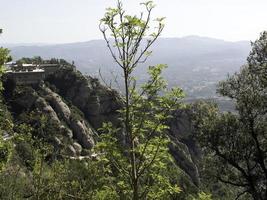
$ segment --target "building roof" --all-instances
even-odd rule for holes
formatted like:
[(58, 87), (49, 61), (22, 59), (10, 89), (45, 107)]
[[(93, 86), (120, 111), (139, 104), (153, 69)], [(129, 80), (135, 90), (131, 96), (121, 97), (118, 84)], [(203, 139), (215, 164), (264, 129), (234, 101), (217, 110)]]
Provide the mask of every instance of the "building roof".
[(31, 71), (25, 70), (27, 71), (15, 71), (9, 70), (5, 72), (9, 73), (36, 73), (45, 72), (45, 70), (41, 69), (35, 69)]
[(59, 64), (40, 64), (39, 67), (54, 67), (59, 66)]

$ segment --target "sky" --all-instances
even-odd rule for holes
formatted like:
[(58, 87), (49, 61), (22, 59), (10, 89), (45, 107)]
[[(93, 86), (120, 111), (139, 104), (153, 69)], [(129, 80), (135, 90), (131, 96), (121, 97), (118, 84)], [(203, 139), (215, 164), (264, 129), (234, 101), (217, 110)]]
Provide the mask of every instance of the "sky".
[[(0, 37), (0, 43), (69, 43), (103, 38), (98, 28), (99, 21), (104, 14), (107, 7), (115, 7), (117, 0), (0, 0), (0, 26), (3, 30), (3, 34)], [(153, 12), (153, 17), (166, 17), (166, 26), (161, 37), (182, 37), (190, 35), (195, 35), (223, 39), (229, 41), (234, 41), (247, 40), (254, 41), (263, 30), (267, 30), (267, 0), (153, 0), (157, 6)], [(126, 10), (133, 14), (139, 14), (142, 9), (139, 4), (142, 1), (136, 0), (122, 0)]]

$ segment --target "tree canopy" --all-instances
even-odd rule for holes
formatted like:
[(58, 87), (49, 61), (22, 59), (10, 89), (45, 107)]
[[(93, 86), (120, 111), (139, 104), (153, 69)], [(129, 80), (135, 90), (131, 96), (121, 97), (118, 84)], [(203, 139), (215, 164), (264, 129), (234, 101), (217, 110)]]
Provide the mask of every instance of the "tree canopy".
[(220, 113), (218, 109), (214, 106), (202, 106), (199, 110), (196, 115), (197, 128), (199, 132), (197, 137), (200, 143), (210, 157), (209, 161), (213, 164), (214, 174), (217, 179), (222, 182), (237, 187), (239, 192), (236, 197), (238, 198), (248, 194), (254, 199), (267, 199), (267, 98), (266, 71), (267, 67), (266, 63), (267, 59), (267, 33), (263, 32), (258, 40), (252, 43), (252, 50), (248, 58), (248, 64), (242, 67), (240, 71), (231, 76), (227, 80), (220, 82), (218, 89), (218, 93), (233, 100), (236, 106), (236, 112)]

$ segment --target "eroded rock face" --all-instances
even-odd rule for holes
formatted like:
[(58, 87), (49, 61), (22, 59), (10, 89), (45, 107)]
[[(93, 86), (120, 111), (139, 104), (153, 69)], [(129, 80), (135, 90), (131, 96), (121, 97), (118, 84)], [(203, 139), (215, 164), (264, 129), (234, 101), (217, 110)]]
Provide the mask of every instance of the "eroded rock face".
[(76, 152), (80, 155), (82, 152), (82, 147), (79, 143), (75, 142), (74, 141), (73, 146)]
[(69, 138), (73, 138), (73, 134), (72, 130), (71, 130), (65, 126), (63, 125), (60, 126), (60, 131)]
[(46, 93), (45, 97), (53, 107), (56, 111), (58, 113), (62, 116), (64, 120), (68, 121), (70, 120), (71, 112), (69, 107), (63, 101), (59, 95), (55, 93), (50, 89), (48, 87), (44, 87), (43, 91)]
[(186, 172), (190, 177), (192, 181), (195, 185), (199, 185), (200, 180), (199, 179), (199, 174), (198, 169), (196, 163), (200, 156), (200, 150), (197, 146), (193, 138), (193, 130), (190, 112), (190, 110), (186, 109), (182, 109), (174, 112), (172, 118), (169, 123), (170, 129), (169, 133), (171, 138), (170, 151), (174, 158), (178, 166)]
[(75, 149), (72, 145), (68, 145), (66, 149), (66, 151), (68, 155), (69, 156), (76, 157), (77, 155), (77, 153)]
[[(84, 148), (91, 149), (95, 143), (94, 139), (95, 131), (103, 125), (101, 123), (111, 121), (115, 126), (119, 125), (118, 114), (117, 110), (122, 107), (122, 101), (119, 94), (115, 91), (101, 85), (97, 80), (90, 77), (86, 77), (70, 68), (63, 68), (56, 73), (48, 77), (47, 81), (55, 86), (59, 92), (57, 93), (45, 86), (39, 89), (38, 93), (33, 89), (28, 91), (22, 98), (18, 97), (16, 103), (21, 108), (29, 109), (35, 106), (43, 113), (58, 124), (60, 132), (73, 143), (65, 144), (67, 153), (71, 156), (76, 157), (80, 156)], [(192, 128), (189, 110), (178, 110), (173, 114), (174, 118), (169, 122), (170, 128), (169, 134), (171, 139), (170, 150), (177, 164), (191, 179), (194, 184), (198, 186), (199, 180), (198, 170), (195, 164), (200, 153), (192, 136)], [(68, 106), (64, 100), (68, 100), (70, 106), (73, 104), (83, 112), (84, 116), (75, 114), (72, 107)], [(64, 145), (64, 140), (58, 138), (54, 142)]]
[(192, 113), (190, 109), (182, 109), (175, 111), (173, 114), (173, 118), (170, 123), (170, 133), (176, 138), (187, 146), (189, 150), (193, 160), (197, 159), (201, 157), (201, 151), (199, 147), (198, 148), (197, 143), (194, 138), (194, 130), (191, 117), (192, 117)]
[[(62, 68), (54, 74), (49, 76), (47, 81), (56, 87), (57, 93), (45, 86), (38, 89), (38, 93), (30, 87), (21, 97), (19, 94), (15, 101), (18, 108), (27, 110), (34, 106), (51, 119), (57, 124), (62, 135), (73, 142), (64, 144), (65, 139), (57, 138), (54, 142), (59, 146), (64, 145), (68, 156), (78, 157), (82, 154), (83, 148), (87, 149), (91, 149), (95, 143), (94, 138), (96, 130), (101, 127), (103, 122), (112, 122), (114, 126), (119, 126), (118, 114), (117, 110), (122, 107), (122, 101), (119, 94), (115, 91), (101, 85), (98, 80), (90, 77), (85, 77), (80, 73), (70, 68)], [(171, 141), (169, 148), (171, 153), (177, 164), (191, 179), (195, 185), (199, 185), (199, 176), (196, 164), (200, 153), (192, 136), (193, 133), (189, 111), (185, 109), (179, 110), (173, 113), (174, 118), (169, 122), (170, 128), (169, 134)], [(68, 106), (64, 100), (68, 101), (70, 106), (74, 105), (81, 110), (84, 116), (74, 112), (73, 108)], [(123, 134), (119, 134), (122, 138), (121, 139), (123, 142)]]
[(88, 76), (86, 77), (72, 69), (68, 68), (61, 68), (57, 73), (52, 76), (48, 77), (47, 81), (51, 84), (55, 85), (58, 90), (60, 95), (70, 101), (83, 112), (86, 118), (91, 125), (96, 130), (102, 126), (103, 122), (111, 121), (115, 125), (119, 124), (117, 110), (121, 108), (122, 102), (119, 94), (115, 91), (101, 85), (97, 79), (92, 78)]
[(64, 121), (68, 124), (72, 131), (74, 135), (74, 139), (75, 137), (79, 143), (85, 148), (90, 149), (94, 146), (94, 140), (93, 138), (94, 132), (86, 123), (83, 119), (77, 119), (77, 117), (73, 115), (70, 108), (69, 107), (62, 99), (58, 94), (54, 92), (50, 89), (44, 86), (43, 90), (45, 95), (45, 99), (50, 103), (55, 111), (60, 114)]
[(46, 102), (44, 98), (40, 97), (39, 96), (35, 103), (36, 107), (38, 108), (52, 120), (56, 122), (57, 125), (58, 123), (59, 125), (60, 121), (56, 113), (52, 107)]
[(74, 121), (70, 121), (70, 126), (72, 129), (75, 135), (75, 137), (80, 144), (85, 148), (90, 149), (94, 146), (94, 142), (93, 137), (94, 133), (93, 133), (92, 129), (88, 128), (83, 120), (76, 120)]
[[(5, 97), (14, 115), (14, 119), (22, 114), (22, 120), (20, 123), (28, 123), (27, 119), (28, 120), (34, 121), (35, 118), (31, 119), (31, 113), (36, 116), (43, 115), (47, 117), (50, 128), (49, 136), (49, 140), (53, 146), (59, 150), (64, 155), (70, 154), (70, 156), (80, 156), (81, 152), (86, 152), (86, 149), (90, 149), (95, 145), (94, 138), (94, 130), (83, 116), (83, 114), (77, 109), (73, 109), (74, 107), (70, 104), (72, 107), (68, 106), (60, 95), (55, 92), (53, 92), (50, 88), (43, 84), (39, 85), (31, 86), (32, 85), (19, 86), (15, 86), (9, 89), (8, 93)], [(74, 148), (65, 148), (70, 145)], [(25, 115), (29, 116), (29, 118), (23, 117)], [(25, 122), (22, 121), (25, 118)]]
[[(98, 80), (90, 77), (84, 77), (81, 73), (69, 68), (62, 68), (55, 74), (47, 79), (48, 83), (55, 85), (59, 92), (59, 94), (71, 102), (83, 112), (90, 125), (96, 130), (101, 127), (103, 122), (112, 122), (114, 126), (119, 126), (118, 115), (117, 111), (122, 107), (122, 100), (117, 92), (106, 87), (100, 84)], [(192, 138), (192, 133), (189, 113), (183, 109), (174, 113), (174, 117), (170, 124), (171, 129), (169, 133), (171, 138), (170, 151), (175, 159), (177, 164), (191, 179), (194, 184), (198, 186), (199, 180), (198, 170), (195, 162), (199, 152), (195, 145), (195, 143)], [(76, 130), (76, 132), (83, 133), (83, 128), (82, 121), (72, 124), (72, 130)], [(84, 138), (87, 134), (78, 135), (77, 136), (80, 141), (88, 141), (88, 138)], [(89, 147), (91, 142), (82, 144)]]

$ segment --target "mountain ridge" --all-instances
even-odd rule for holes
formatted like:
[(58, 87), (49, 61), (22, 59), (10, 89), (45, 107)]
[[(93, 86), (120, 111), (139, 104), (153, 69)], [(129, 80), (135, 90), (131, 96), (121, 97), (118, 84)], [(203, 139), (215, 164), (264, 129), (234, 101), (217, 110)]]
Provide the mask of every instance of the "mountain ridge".
[[(73, 42), (55, 43), (44, 43), (40, 42), (34, 43), (0, 43), (0, 46), (11, 47), (30, 46), (52, 46), (65, 45), (72, 44), (87, 43), (95, 41), (103, 41), (103, 39), (90, 39), (92, 40), (79, 41)], [(211, 37), (207, 36), (193, 35), (185, 35), (187, 36), (177, 37), (161, 37), (158, 39), (167, 39), (165, 40), (172, 39), (199, 39), (214, 40), (226, 42), (231, 43), (247, 43), (251, 41), (247, 40), (239, 40), (233, 41), (220, 38)]]
[[(180, 38), (159, 38), (151, 50), (153, 51), (151, 57), (147, 60), (146, 64), (139, 68), (136, 72), (139, 78), (140, 84), (147, 78), (146, 74), (147, 66), (159, 64), (165, 64), (169, 67), (164, 71), (164, 76), (168, 81), (171, 86), (178, 86), (184, 89), (187, 94), (190, 98), (217, 98), (215, 91), (215, 85), (221, 80), (225, 79), (228, 74), (232, 74), (237, 71), (246, 62), (246, 58), (250, 50), (250, 41), (245, 41), (231, 42), (212, 38), (196, 36), (189, 36)], [(99, 68), (101, 71), (102, 75), (107, 82), (111, 82), (111, 72), (119, 77), (119, 69), (111, 56), (104, 40), (92, 40), (92, 41), (73, 43), (48, 45), (44, 46), (23, 46), (11, 47), (11, 54), (15, 60), (26, 57), (40, 56), (45, 59), (58, 58), (62, 58), (70, 62), (74, 61), (77, 69), (86, 74), (99, 78)]]

